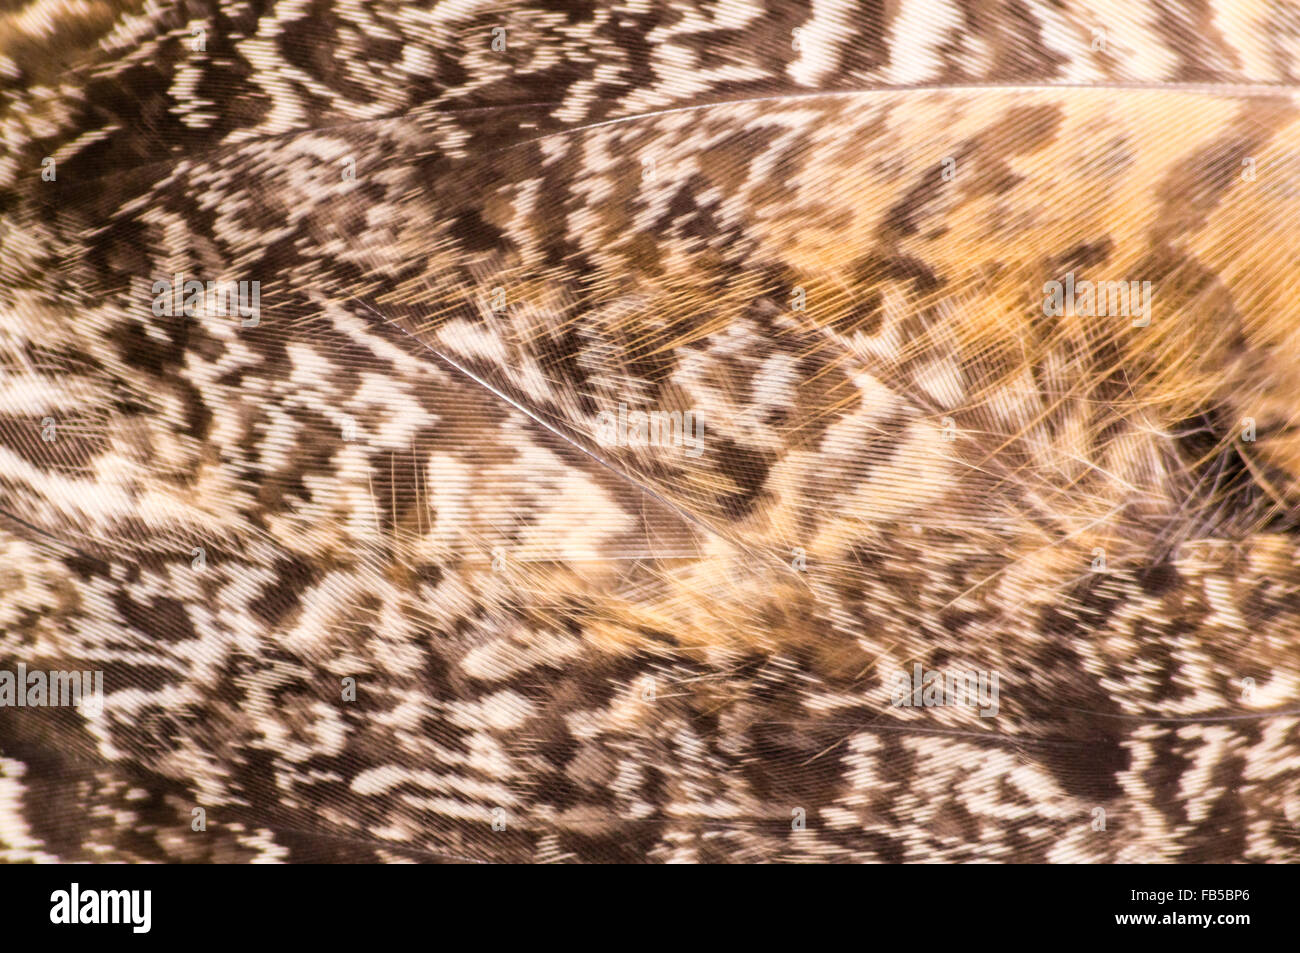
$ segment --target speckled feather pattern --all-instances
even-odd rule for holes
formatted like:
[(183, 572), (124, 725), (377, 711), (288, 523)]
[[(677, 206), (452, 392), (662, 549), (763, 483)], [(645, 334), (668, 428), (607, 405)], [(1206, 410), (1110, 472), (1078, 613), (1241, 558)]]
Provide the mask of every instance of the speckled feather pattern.
[[(102, 670), (104, 708), (0, 708), (0, 859), (10, 861), (1293, 862), (1300, 858), (1300, 305), (1296, 299), (1300, 209), (1300, 7), (1285, 2), (964, 0), (454, 3), (5, 1), (0, 22), (0, 669)], [(895, 676), (914, 668), (1000, 673), (998, 712), (893, 704)], [(259, 318), (157, 313), (154, 283), (180, 276), (261, 283)], [(1151, 282), (1150, 322), (1044, 307), (1044, 287), (1070, 280)], [(600, 422), (621, 407), (694, 412), (703, 427), (698, 450), (603, 441)]]

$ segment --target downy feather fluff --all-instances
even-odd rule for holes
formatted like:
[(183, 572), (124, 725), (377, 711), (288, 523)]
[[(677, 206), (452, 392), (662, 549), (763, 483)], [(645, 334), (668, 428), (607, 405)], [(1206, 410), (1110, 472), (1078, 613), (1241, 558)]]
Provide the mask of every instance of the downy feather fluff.
[[(1297, 232), (1300, 215), (1300, 18), (1293, 3), (789, 0), (463, 3), (7, 0), (0, 26), (0, 670), (102, 671), (103, 706), (0, 708), (0, 860), (1278, 862), (1300, 858), (1300, 621)], [(996, 707), (898, 703), (900, 673), (996, 673)], [(214, 307), (206, 284), (244, 288)]]

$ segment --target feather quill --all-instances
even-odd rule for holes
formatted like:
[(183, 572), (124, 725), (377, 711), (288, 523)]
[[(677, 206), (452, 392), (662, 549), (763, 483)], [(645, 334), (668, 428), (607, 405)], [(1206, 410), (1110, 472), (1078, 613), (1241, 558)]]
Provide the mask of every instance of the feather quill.
[[(37, 0), (0, 22), (0, 669), (103, 670), (103, 709), (42, 707), (0, 721), (1, 860), (168, 860), (1280, 862), (1297, 859), (1300, 727), (1296, 251), (1297, 46), (1286, 4), (819, 2), (400, 4), (71, 3)], [(997, 675), (993, 705), (899, 703), (898, 680), (915, 672)]]

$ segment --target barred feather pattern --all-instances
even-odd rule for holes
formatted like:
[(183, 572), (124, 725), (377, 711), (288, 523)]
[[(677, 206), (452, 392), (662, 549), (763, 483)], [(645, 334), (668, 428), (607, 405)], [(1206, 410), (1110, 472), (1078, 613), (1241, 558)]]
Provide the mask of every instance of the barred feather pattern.
[[(0, 12), (0, 669), (102, 670), (103, 708), (0, 708), (0, 860), (15, 861), (1285, 862), (1300, 859), (1300, 439), (1297, 410), (1300, 14), (1293, 3), (787, 0), (461, 3), (37, 0)], [(999, 672), (998, 710), (896, 704), (896, 677), (913, 669)], [(156, 281), (260, 281), (257, 317), (159, 312)], [(1149, 321), (1045, 305), (1045, 288), (1066, 281), (1150, 281)], [(695, 414), (699, 447), (602, 438), (619, 407)]]

